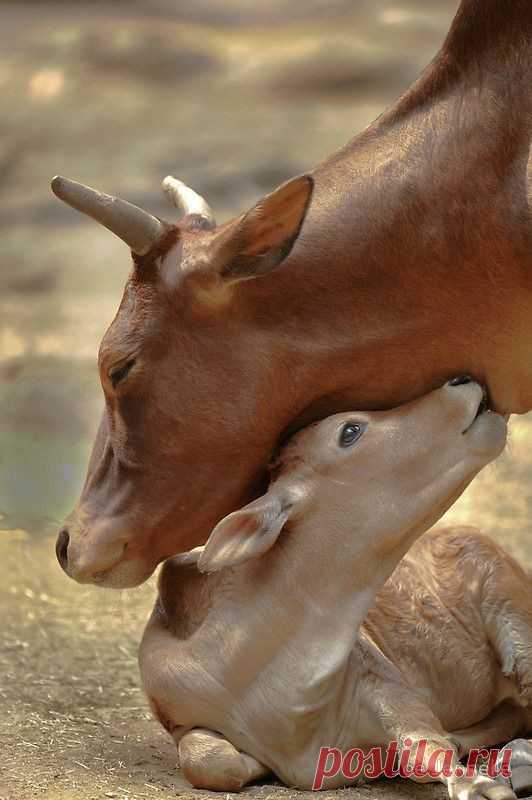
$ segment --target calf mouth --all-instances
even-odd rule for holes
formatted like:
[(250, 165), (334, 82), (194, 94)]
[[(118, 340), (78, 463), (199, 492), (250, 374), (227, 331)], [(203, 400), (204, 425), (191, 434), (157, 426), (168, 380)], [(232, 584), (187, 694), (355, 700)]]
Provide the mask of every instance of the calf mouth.
[(489, 396), (487, 388), (485, 386), (481, 386), (483, 394), (475, 417), (476, 419), (483, 414), (492, 411), (489, 400)]
[(487, 414), (493, 414), (502, 418), (507, 423), (510, 417), (510, 414), (499, 414), (493, 407), (491, 403), (488, 390), (486, 386), (481, 386), (482, 390), (482, 396), (474, 418), (470, 424), (463, 432), (464, 435), (471, 429), (479, 418)]
[(482, 390), (482, 396), (480, 401), (475, 415), (472, 421), (462, 432), (463, 436), (467, 433), (481, 416), (487, 413), (491, 413), (492, 411), (490, 404), (488, 391), (486, 386), (481, 386)]

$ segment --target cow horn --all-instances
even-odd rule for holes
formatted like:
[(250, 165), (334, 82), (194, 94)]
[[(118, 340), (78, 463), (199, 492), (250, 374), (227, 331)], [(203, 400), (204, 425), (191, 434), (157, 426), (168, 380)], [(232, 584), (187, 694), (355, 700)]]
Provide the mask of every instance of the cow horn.
[(204, 198), (184, 183), (172, 176), (167, 176), (164, 180), (162, 184), (163, 189), (172, 204), (182, 212), (185, 216), (192, 215), (197, 215), (203, 218), (204, 227), (210, 228), (214, 228), (216, 224), (213, 211)]
[(165, 231), (164, 225), (156, 218), (147, 212), (128, 202), (110, 195), (104, 194), (94, 189), (64, 177), (57, 176), (52, 180), (51, 187), (57, 197), (75, 209), (91, 217), (104, 226), (126, 243), (136, 255), (145, 255)]

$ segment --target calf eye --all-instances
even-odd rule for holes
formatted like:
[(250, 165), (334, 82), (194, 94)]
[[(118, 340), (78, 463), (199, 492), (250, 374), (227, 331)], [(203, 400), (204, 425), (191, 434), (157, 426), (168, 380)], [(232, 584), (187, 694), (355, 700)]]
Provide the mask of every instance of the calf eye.
[(109, 376), (114, 389), (122, 381), (126, 378), (135, 363), (135, 359), (131, 359), (119, 367), (110, 371)]
[(366, 427), (366, 423), (348, 422), (342, 427), (339, 438), (339, 445), (342, 447), (348, 447), (354, 444), (362, 435)]

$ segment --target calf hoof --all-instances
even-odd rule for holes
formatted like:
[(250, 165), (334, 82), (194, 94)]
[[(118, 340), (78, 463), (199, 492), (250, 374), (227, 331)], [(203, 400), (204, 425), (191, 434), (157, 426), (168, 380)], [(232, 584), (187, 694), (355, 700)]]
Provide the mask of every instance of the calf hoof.
[(511, 785), (515, 793), (518, 798), (529, 798), (532, 794), (532, 767), (528, 766), (519, 766), (512, 769), (511, 780)]
[(193, 731), (182, 738), (179, 744), (179, 758), (180, 766), (184, 776), (194, 788), (215, 791), (239, 791), (250, 779), (250, 771), (245, 758), (230, 742), (212, 733), (204, 734), (198, 731)]
[(449, 785), (449, 793), (451, 800), (516, 800), (516, 796), (513, 790), (507, 785), (499, 783), (492, 779), (487, 777), (479, 775), (471, 779), (461, 779)]
[[(504, 763), (508, 764), (511, 773), (509, 782), (517, 798), (528, 798), (532, 796), (532, 742), (525, 739), (516, 739), (508, 744), (501, 750), (497, 759), (496, 766), (500, 769)], [(509, 764), (503, 756), (509, 751), (511, 752)]]
[(244, 787), (247, 781), (244, 776), (236, 774), (232, 774), (230, 770), (217, 771), (213, 772), (212, 768), (205, 769), (202, 765), (192, 765), (184, 763), (181, 768), (184, 776), (194, 789), (224, 792), (238, 792)]

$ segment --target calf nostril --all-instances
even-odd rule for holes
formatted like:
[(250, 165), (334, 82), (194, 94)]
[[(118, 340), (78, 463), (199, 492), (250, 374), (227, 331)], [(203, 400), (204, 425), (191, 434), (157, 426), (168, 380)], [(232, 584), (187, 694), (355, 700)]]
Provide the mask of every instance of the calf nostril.
[(59, 534), (56, 544), (56, 555), (60, 565), (65, 572), (67, 571), (68, 561), (68, 556), (69, 534), (67, 530), (63, 529)]
[(453, 386), (458, 386), (467, 384), (471, 383), (473, 379), (468, 375), (463, 375), (452, 378), (454, 379), (449, 380), (448, 385)]

